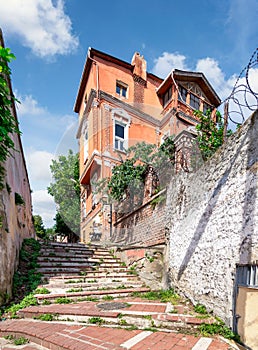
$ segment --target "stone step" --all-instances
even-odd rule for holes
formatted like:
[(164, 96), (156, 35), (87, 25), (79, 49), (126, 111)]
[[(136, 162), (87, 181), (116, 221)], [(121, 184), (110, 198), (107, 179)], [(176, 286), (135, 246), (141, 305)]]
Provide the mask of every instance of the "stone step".
[(88, 268), (100, 266), (101, 265), (96, 265), (96, 263), (88, 261), (82, 261), (78, 262), (78, 261), (73, 262), (67, 261), (59, 262), (61, 261), (49, 262), (42, 261), (37, 263), (39, 263), (41, 269), (46, 268), (59, 268), (57, 267), (64, 268), (70, 268), (68, 267), (75, 268), (84, 268), (84, 267)]
[(38, 257), (37, 261), (38, 263), (51, 262), (88, 262), (91, 257), (75, 256), (74, 255), (72, 256), (71, 257), (64, 254), (65, 255), (57, 256), (49, 256), (51, 257), (42, 256)]
[(104, 250), (95, 250), (94, 252), (94, 256), (98, 257), (101, 256), (109, 256), (113, 258), (114, 258), (114, 255), (110, 254), (108, 251)]
[(59, 293), (63, 291), (66, 292), (71, 289), (83, 289), (83, 291), (95, 290), (99, 289), (101, 290), (124, 288), (136, 288), (143, 287), (143, 283), (139, 280), (123, 280), (115, 281), (111, 279), (108, 280), (99, 282), (96, 280), (89, 280), (89, 282), (86, 280), (78, 280), (78, 282), (74, 283), (65, 283), (61, 281), (60, 282), (52, 283), (44, 285), (41, 285), (37, 288), (44, 288), (48, 289), (51, 293)]
[[(77, 275), (69, 276), (54, 276), (49, 278), (49, 283), (44, 285), (46, 288), (48, 284), (49, 285), (60, 285), (60, 283), (66, 285), (70, 285), (74, 283), (74, 282), (71, 281), (75, 281), (75, 284), (78, 283), (82, 283), (85, 281), (92, 280), (97, 279), (95, 275), (90, 274), (86, 276)], [(128, 281), (128, 282), (137, 281), (139, 280), (138, 276), (132, 275), (119, 274), (119, 276), (117, 273), (112, 275), (111, 274), (107, 276), (106, 274), (104, 275), (97, 276), (97, 277), (99, 281), (98, 283), (102, 285), (103, 284), (111, 282), (123, 282), (121, 283)]]
[(116, 267), (104, 266), (106, 267), (98, 266), (88, 265), (84, 264), (86, 265), (71, 266), (65, 267), (59, 266), (43, 267), (39, 267), (37, 270), (38, 273), (42, 273), (44, 275), (54, 274), (55, 275), (59, 273), (59, 274), (63, 274), (64, 273), (69, 275), (78, 273), (82, 272), (83, 275), (84, 270), (87, 274), (87, 270), (91, 270), (91, 272), (96, 273), (108, 273), (109, 268), (114, 273), (122, 272), (126, 272), (128, 271), (126, 267), (120, 266)]
[(39, 269), (41, 273), (52, 271), (69, 271), (69, 269), (74, 270), (72, 269), (77, 269), (77, 271), (79, 271), (87, 269), (92, 269), (92, 271), (102, 271), (111, 270), (115, 271), (120, 270), (120, 271), (124, 271), (127, 269), (123, 266), (124, 265), (111, 263), (112, 264), (104, 264), (106, 263), (97, 264), (89, 262), (80, 262), (82, 263), (74, 262), (76, 263), (68, 262), (64, 263), (58, 262), (42, 262), (39, 265), (38, 271)]
[[(102, 319), (103, 324), (125, 326), (133, 325), (140, 328), (165, 328), (171, 330), (191, 330), (191, 333), (196, 333), (197, 327), (204, 321), (195, 315), (185, 314), (179, 314), (173, 313), (173, 307), (170, 303), (135, 301), (133, 299), (121, 298), (110, 301), (106, 301), (100, 298), (99, 300), (94, 302), (90, 301), (84, 301), (66, 304), (56, 304), (34, 306), (28, 307), (18, 312), (18, 317), (29, 318), (37, 318), (41, 315), (49, 314), (54, 315), (56, 321), (65, 320), (87, 323), (89, 324), (91, 318), (95, 318)], [(206, 324), (211, 324), (215, 322), (215, 318), (211, 317), (204, 320)]]
[(41, 250), (40, 252), (40, 256), (47, 256), (45, 257), (54, 256), (63, 256), (65, 255), (70, 257), (71, 256), (79, 256), (81, 255), (87, 257), (92, 257), (94, 253), (88, 250), (82, 250), (66, 251), (62, 249), (60, 250), (45, 249), (47, 250)]
[(100, 299), (107, 296), (116, 297), (116, 298), (130, 295), (135, 292), (142, 293), (144, 293), (150, 291), (150, 288), (142, 287), (138, 288), (132, 288), (118, 289), (98, 290), (94, 290), (78, 292), (57, 293), (45, 294), (36, 294), (35, 296), (40, 304), (44, 301), (42, 300), (54, 301), (58, 298), (68, 298), (76, 301), (77, 300), (79, 299), (88, 297), (93, 298), (98, 298)]
[(117, 263), (122, 264), (121, 260), (110, 257), (101, 258), (97, 258), (94, 256), (95, 257), (91, 257), (90, 256), (89, 261), (93, 262), (102, 263), (100, 262), (111, 263)]
[[(24, 347), (18, 346), (26, 350), (38, 349), (38, 347), (33, 347), (35, 343), (39, 345), (41, 350), (48, 349), (56, 350), (87, 349), (100, 349), (105, 350), (112, 349), (116, 350), (131, 349), (155, 349), (161, 349), (165, 350), (174, 349), (186, 349), (190, 350), (197, 349), (205, 350), (214, 349), (218, 350), (235, 349), (241, 349), (235, 344), (226, 342), (222, 339), (210, 338), (205, 338), (197, 335), (181, 334), (166, 330), (161, 330), (157, 333), (139, 329), (130, 330), (120, 329), (123, 327), (116, 328), (94, 325), (84, 327), (83, 324), (66, 322), (47, 322), (28, 319), (24, 320), (9, 320), (0, 323), (0, 337), (12, 334), (18, 337), (23, 336), (33, 342)], [(17, 350), (18, 347), (10, 347)], [(7, 350), (8, 348), (3, 347), (3, 350)]]
[[(75, 248), (80, 247), (78, 248), (83, 247), (83, 248), (85, 247), (89, 249), (92, 249), (93, 245), (89, 245), (82, 243), (75, 243), (57, 242), (50, 242), (46, 243), (44, 242), (40, 242), (42, 248), (43, 247), (75, 247)], [(94, 250), (96, 247), (97, 246), (94, 246)]]

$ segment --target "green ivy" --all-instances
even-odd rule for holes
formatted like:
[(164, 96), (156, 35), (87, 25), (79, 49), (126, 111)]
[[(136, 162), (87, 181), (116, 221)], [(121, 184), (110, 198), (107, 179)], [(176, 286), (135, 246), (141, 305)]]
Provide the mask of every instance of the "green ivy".
[(12, 61), (15, 57), (11, 52), (9, 48), (5, 48), (0, 45), (0, 189), (3, 189), (4, 185), (3, 180), (5, 172), (3, 164), (11, 154), (11, 151), (15, 149), (15, 146), (11, 134), (15, 133), (20, 134), (17, 121), (12, 114), (12, 109), (13, 105), (16, 100), (11, 91), (9, 85), (9, 80), (11, 73), (8, 63)]
[[(207, 110), (205, 116), (201, 111), (197, 110), (193, 113), (200, 121), (196, 128), (198, 135), (197, 134), (198, 145), (201, 152), (202, 156), (205, 161), (213, 155), (219, 147), (223, 144), (224, 140), (223, 134), (224, 130), (224, 125), (223, 120), (220, 113), (217, 110), (216, 117), (216, 121), (213, 120), (211, 116), (211, 111)], [(227, 137), (232, 134), (232, 130), (228, 130), (226, 134)]]
[(15, 204), (18, 205), (24, 205), (25, 203), (24, 199), (23, 198), (19, 193), (15, 192)]
[(102, 179), (95, 184), (96, 190), (97, 193), (101, 192), (109, 195), (113, 199), (119, 201), (126, 195), (126, 197), (131, 197), (131, 200), (135, 196), (140, 198), (141, 191), (144, 187), (145, 177), (149, 166), (153, 167), (154, 171), (163, 185), (166, 181), (167, 176), (170, 176), (175, 162), (175, 147), (173, 137), (167, 137), (162, 145), (159, 147), (153, 144), (148, 144), (144, 142), (138, 143), (127, 150), (125, 160), (121, 159), (122, 163), (115, 166), (112, 170), (112, 174), (110, 178)]
[(114, 167), (112, 171), (112, 175), (108, 184), (108, 188), (110, 191), (110, 195), (116, 200), (121, 200), (123, 196), (126, 192), (129, 186), (132, 185), (135, 189), (139, 189), (140, 185), (144, 182), (144, 176), (146, 169), (146, 165), (134, 165), (135, 162), (134, 159), (129, 159), (121, 164)]

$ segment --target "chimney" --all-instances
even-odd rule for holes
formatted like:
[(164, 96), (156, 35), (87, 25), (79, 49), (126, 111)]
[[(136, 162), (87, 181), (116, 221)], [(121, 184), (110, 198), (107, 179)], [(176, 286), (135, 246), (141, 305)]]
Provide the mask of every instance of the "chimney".
[(131, 63), (134, 67), (133, 74), (141, 78), (145, 81), (147, 76), (146, 71), (147, 65), (145, 60), (143, 56), (139, 56), (141, 55), (137, 52), (136, 51), (132, 59)]

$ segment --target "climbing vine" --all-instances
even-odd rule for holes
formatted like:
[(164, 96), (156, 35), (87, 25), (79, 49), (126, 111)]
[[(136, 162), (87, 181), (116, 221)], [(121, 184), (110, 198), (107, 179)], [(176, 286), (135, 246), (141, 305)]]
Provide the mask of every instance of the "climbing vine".
[(160, 147), (153, 144), (148, 144), (144, 142), (138, 143), (127, 150), (126, 159), (124, 160), (121, 159), (121, 164), (116, 165), (112, 170), (112, 174), (110, 178), (101, 179), (96, 185), (96, 192), (103, 192), (107, 193), (115, 200), (119, 201), (124, 197), (128, 197), (130, 192), (130, 196), (139, 195), (144, 186), (145, 177), (149, 166), (153, 168), (160, 181), (165, 178), (167, 174), (170, 174), (175, 162), (175, 149), (174, 142), (172, 137), (168, 137)]
[(3, 164), (11, 153), (11, 151), (15, 149), (15, 146), (11, 136), (11, 134), (18, 133), (19, 135), (19, 131), (17, 121), (12, 114), (12, 108), (14, 101), (17, 101), (14, 96), (13, 96), (9, 86), (9, 80), (11, 73), (8, 63), (16, 57), (11, 53), (10, 48), (5, 48), (0, 45), (0, 189), (3, 189), (3, 179), (5, 171)]
[[(224, 139), (223, 140), (224, 125), (223, 120), (219, 111), (217, 111), (216, 116), (216, 121), (212, 119), (210, 110), (207, 111), (205, 115), (197, 109), (194, 113), (197, 118), (201, 121), (196, 127), (197, 133), (198, 133), (197, 137), (198, 145), (202, 155), (203, 159), (206, 160), (212, 156), (216, 151), (223, 143)], [(226, 134), (227, 137), (232, 134), (232, 130), (228, 130)]]
[(146, 165), (134, 165), (135, 162), (134, 159), (128, 159), (121, 164), (114, 167), (112, 171), (112, 175), (108, 183), (108, 188), (110, 191), (110, 196), (116, 200), (120, 200), (126, 192), (130, 184), (134, 189), (138, 189), (144, 181), (144, 176), (146, 169)]

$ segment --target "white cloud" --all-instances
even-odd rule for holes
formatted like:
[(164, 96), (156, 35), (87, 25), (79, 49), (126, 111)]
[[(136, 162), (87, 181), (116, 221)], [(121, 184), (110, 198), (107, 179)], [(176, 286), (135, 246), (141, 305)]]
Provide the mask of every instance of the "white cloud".
[(22, 132), (22, 139), (25, 149), (29, 150), (32, 148), (38, 150), (48, 151), (54, 153), (57, 146), (63, 140), (65, 133), (69, 135), (71, 139), (70, 142), (67, 142), (68, 136), (66, 138), (66, 143), (71, 148), (77, 151), (78, 147), (76, 140), (76, 130), (72, 133), (70, 132), (72, 125), (77, 130), (77, 116), (69, 114), (60, 115), (52, 113), (46, 108), (41, 106), (39, 102), (31, 95), (23, 95), (16, 91), (15, 94), (21, 103), (17, 105), (17, 111), (20, 124), (20, 128)]
[(178, 53), (172, 53), (164, 52), (161, 56), (154, 60), (154, 65), (153, 70), (152, 70), (154, 74), (163, 78), (164, 78), (168, 75), (171, 70), (177, 68), (175, 69), (188, 70), (187, 66), (185, 62), (186, 58), (185, 56)]
[(18, 113), (20, 116), (27, 115), (31, 115), (36, 116), (45, 113), (46, 111), (44, 108), (39, 106), (37, 100), (35, 100), (32, 96), (32, 95), (19, 96), (19, 95), (16, 91), (15, 94), (20, 103), (17, 103), (16, 106)]
[(258, 68), (251, 68), (248, 73), (248, 79), (249, 87), (245, 76), (241, 77), (238, 81), (234, 90), (232, 97), (229, 102), (229, 111), (231, 111), (230, 116), (232, 120), (236, 123), (236, 122), (243, 123), (242, 115), (244, 115), (244, 119), (247, 119), (251, 114), (254, 111), (258, 108), (258, 104), (257, 99), (252, 92), (258, 93)]
[(218, 61), (213, 58), (207, 57), (199, 59), (193, 67), (188, 67), (186, 63), (186, 57), (179, 53), (171, 53), (165, 52), (154, 61), (153, 73), (164, 78), (165, 78), (170, 71), (174, 69), (178, 69), (192, 71), (202, 72), (206, 77), (219, 96), (223, 99), (229, 96), (236, 80), (236, 77), (233, 75), (227, 80), (224, 73), (220, 67)]
[(46, 183), (46, 187), (50, 182), (51, 178), (50, 164), (52, 163), (52, 159), (54, 159), (54, 155), (50, 153), (45, 151), (32, 150), (26, 154), (27, 165), (29, 171), (30, 177), (34, 183), (38, 182), (42, 183), (42, 182)]
[(47, 192), (47, 190), (39, 190), (32, 193), (33, 209), (33, 215), (39, 215), (42, 217), (43, 221), (45, 227), (51, 227), (55, 224), (53, 218), (55, 217), (56, 207), (52, 196), (50, 196)]
[(56, 6), (54, 5), (52, 0), (9, 0), (1, 2), (0, 21), (2, 27), (7, 34), (14, 34), (20, 37), (23, 45), (30, 48), (35, 55), (44, 58), (49, 58), (54, 56), (57, 54), (68, 54), (77, 49), (79, 43), (78, 38), (72, 34), (72, 24), (70, 18), (64, 13), (64, 4), (63, 0), (57, 0)]
[[(223, 102), (230, 96), (237, 81), (238, 75), (234, 74), (227, 78), (220, 66), (218, 61), (210, 57), (200, 58), (192, 68), (187, 68), (185, 61), (186, 57), (178, 53), (172, 53), (164, 52), (161, 56), (154, 60), (155, 64), (153, 70), (155, 74), (165, 77), (173, 68), (194, 71), (202, 72), (206, 77)], [(235, 123), (243, 123), (242, 114), (246, 120), (254, 110), (257, 108), (257, 100), (248, 89), (245, 75), (239, 79), (237, 85), (234, 95), (230, 100), (230, 106), (229, 108), (230, 116)], [(251, 68), (248, 75), (250, 87), (254, 92), (258, 93), (258, 68)], [(223, 106), (220, 107), (222, 114), (223, 112)], [(246, 107), (247, 103), (251, 109)], [(229, 127), (233, 127), (232, 122)]]
[(232, 90), (233, 86), (235, 82), (235, 77), (232, 77), (228, 80), (225, 79), (225, 75), (219, 66), (219, 62), (214, 59), (209, 57), (201, 59), (197, 60), (196, 69), (194, 70), (204, 73), (204, 74), (212, 86), (218, 94), (222, 99), (228, 97)]

